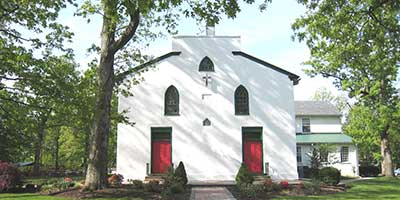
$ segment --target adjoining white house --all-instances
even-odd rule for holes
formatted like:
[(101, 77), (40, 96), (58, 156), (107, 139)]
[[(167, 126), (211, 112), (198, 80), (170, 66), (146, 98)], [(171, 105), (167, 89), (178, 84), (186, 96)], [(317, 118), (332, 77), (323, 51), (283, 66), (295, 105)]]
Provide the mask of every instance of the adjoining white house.
[(296, 124), (297, 156), (297, 161), (299, 172), (299, 176), (302, 178), (305, 166), (310, 167), (310, 156), (313, 145), (322, 144), (330, 144), (331, 148), (331, 152), (321, 155), (321, 161), (327, 161), (322, 164), (325, 166), (332, 166), (340, 170), (342, 175), (347, 176), (359, 176), (358, 165), (358, 157), (357, 148), (353, 143), (351, 137), (342, 133), (341, 114), (331, 103), (322, 101), (295, 101)]
[(282, 179), (293, 180), (298, 179), (296, 160), (295, 110), (293, 92), (293, 86), (299, 82), (299, 76), (242, 52), (240, 46), (240, 36), (214, 36), (212, 29), (207, 29), (207, 36), (175, 36), (172, 41), (172, 50), (173, 51), (137, 68), (147, 70), (141, 74), (143, 81), (131, 88), (132, 96), (119, 96), (119, 111), (128, 110), (127, 115), (131, 121), (135, 122), (135, 126), (118, 124), (117, 155), (117, 171), (127, 179), (144, 179), (148, 176), (165, 173), (169, 167), (176, 166), (180, 161), (184, 162), (189, 181), (233, 181), (241, 163), (245, 163), (251, 172), (262, 175), (267, 174), (274, 179)]

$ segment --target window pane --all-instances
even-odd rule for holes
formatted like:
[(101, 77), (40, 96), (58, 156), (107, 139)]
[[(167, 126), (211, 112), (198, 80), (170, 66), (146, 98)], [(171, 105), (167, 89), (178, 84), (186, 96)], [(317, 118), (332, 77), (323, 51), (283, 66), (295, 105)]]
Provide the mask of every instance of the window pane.
[(301, 146), (296, 146), (296, 152), (297, 158), (297, 162), (302, 162), (301, 150)]
[(179, 114), (179, 94), (177, 90), (174, 86), (170, 86), (167, 90), (165, 94), (165, 115), (175, 115)]
[(241, 85), (235, 90), (235, 110), (235, 114), (242, 114), (246, 115), (249, 114), (249, 99), (247, 90)]
[(346, 162), (348, 161), (349, 153), (349, 147), (345, 146), (344, 145), (341, 149), (341, 162)]
[(310, 131), (310, 118), (302, 118), (302, 132), (305, 133), (309, 133)]

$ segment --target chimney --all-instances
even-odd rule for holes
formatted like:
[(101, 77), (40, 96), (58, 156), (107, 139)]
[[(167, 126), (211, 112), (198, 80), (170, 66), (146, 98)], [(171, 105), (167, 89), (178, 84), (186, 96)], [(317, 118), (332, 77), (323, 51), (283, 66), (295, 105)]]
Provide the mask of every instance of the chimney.
[(215, 25), (211, 23), (207, 23), (206, 28), (206, 36), (215, 36)]

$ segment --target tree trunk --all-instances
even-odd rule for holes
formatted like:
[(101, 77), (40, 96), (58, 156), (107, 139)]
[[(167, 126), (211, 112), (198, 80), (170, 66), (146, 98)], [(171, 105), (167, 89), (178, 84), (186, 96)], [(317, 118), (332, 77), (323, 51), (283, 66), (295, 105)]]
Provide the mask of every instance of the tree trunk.
[(41, 157), (41, 153), (43, 141), (44, 135), (44, 126), (40, 125), (39, 129), (38, 130), (38, 135), (37, 140), (35, 143), (35, 151), (34, 162), (33, 171), (33, 175), (37, 176), (40, 175)]
[(393, 170), (391, 153), (389, 145), (389, 140), (387, 130), (385, 130), (381, 135), (381, 154), (383, 159), (382, 162), (382, 175), (386, 176), (387, 177), (393, 177)]
[(54, 162), (55, 166), (53, 167), (55, 167), (55, 171), (58, 175), (59, 165), (59, 139), (60, 135), (59, 134), (59, 129), (57, 135), (55, 138), (55, 147), (54, 158), (55, 164)]
[[(89, 156), (85, 182), (85, 190), (95, 190), (105, 188), (107, 185), (107, 151), (111, 120), (110, 117), (111, 105), (111, 101), (114, 84), (114, 71), (113, 67), (114, 61), (114, 52), (110, 49), (114, 41), (115, 29), (111, 23), (110, 19), (105, 15), (103, 18), (103, 23), (101, 37), (101, 51), (99, 67), (97, 71), (98, 75), (98, 88), (96, 96), (96, 106), (94, 116), (94, 122), (91, 134), (89, 150)], [(105, 6), (104, 10), (111, 9)]]

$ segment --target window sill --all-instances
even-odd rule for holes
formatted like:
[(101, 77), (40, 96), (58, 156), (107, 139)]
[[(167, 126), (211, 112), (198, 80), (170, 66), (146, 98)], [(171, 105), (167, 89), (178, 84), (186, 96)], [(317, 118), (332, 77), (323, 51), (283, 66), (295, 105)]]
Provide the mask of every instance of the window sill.
[(249, 116), (248, 112), (247, 114), (241, 114), (235, 113), (236, 116)]
[(180, 114), (164, 114), (164, 116), (180, 116)]

